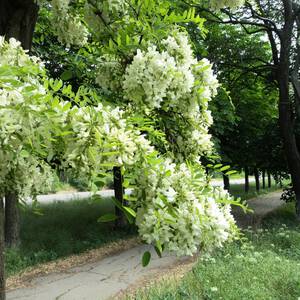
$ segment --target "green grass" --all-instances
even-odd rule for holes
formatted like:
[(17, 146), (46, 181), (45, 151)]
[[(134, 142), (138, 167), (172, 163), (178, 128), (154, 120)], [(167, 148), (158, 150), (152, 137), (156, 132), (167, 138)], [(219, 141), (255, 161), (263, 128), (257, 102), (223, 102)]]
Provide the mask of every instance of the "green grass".
[(138, 293), (134, 298), (140, 300), (147, 299), (151, 300), (186, 299), (191, 300), (195, 299), (212, 300), (218, 299), (233, 300), (280, 300), (299, 299), (300, 295), (300, 227), (294, 215), (292, 204), (288, 204), (266, 217), (263, 222), (263, 228), (255, 232), (248, 230), (244, 231), (245, 236), (242, 241), (235, 242), (220, 250), (216, 250), (210, 255), (202, 255), (195, 267), (181, 280), (167, 280)]
[(111, 224), (105, 224), (97, 222), (98, 217), (115, 209), (110, 198), (97, 201), (85, 200), (81, 200), (69, 202), (60, 202), (40, 206), (41, 215), (37, 215), (30, 207), (23, 210), (21, 216), (21, 245), (18, 249), (6, 251), (6, 270), (9, 276), (16, 273), (30, 266), (64, 257), (73, 254), (77, 254), (89, 249), (96, 248), (112, 241), (125, 238), (135, 234), (135, 229), (128, 229), (121, 231), (114, 231)]

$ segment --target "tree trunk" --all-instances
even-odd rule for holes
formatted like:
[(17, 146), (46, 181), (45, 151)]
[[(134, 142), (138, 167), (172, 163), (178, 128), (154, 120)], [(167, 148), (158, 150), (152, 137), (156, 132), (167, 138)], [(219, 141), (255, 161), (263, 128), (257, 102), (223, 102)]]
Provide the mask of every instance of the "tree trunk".
[(224, 174), (223, 175), (223, 181), (224, 189), (228, 191), (230, 190), (230, 181), (229, 176), (228, 176)]
[(5, 196), (5, 243), (6, 247), (17, 247), (20, 243), (20, 219), (18, 203), (18, 197), (16, 193), (12, 192), (7, 192)]
[(256, 191), (259, 192), (260, 188), (259, 173), (258, 169), (256, 167), (254, 170), (255, 181), (256, 187)]
[(38, 12), (38, 6), (34, 0), (0, 0), (0, 35), (4, 36), (8, 39), (13, 37), (20, 41), (24, 49), (30, 50), (31, 48), (34, 29), (37, 20)]
[(268, 176), (268, 188), (271, 188), (272, 183), (271, 178), (271, 174), (268, 170), (267, 174)]
[(245, 176), (245, 193), (248, 193), (249, 191), (249, 168), (247, 167), (244, 168)]
[[(114, 186), (114, 191), (116, 200), (123, 205), (124, 205), (124, 197), (123, 178), (122, 174), (121, 169), (120, 167), (115, 167), (113, 168)], [(117, 218), (115, 222), (115, 227), (116, 229), (120, 229), (126, 227), (127, 223), (126, 217), (125, 216), (121, 209), (119, 209), (116, 205), (115, 210), (115, 211)]]
[(266, 173), (264, 168), (262, 171), (262, 181), (263, 189), (267, 188), (266, 187), (265, 174)]
[[(280, 47), (280, 58), (277, 70), (277, 79), (279, 87), (279, 124), (284, 146), (285, 153), (291, 176), (293, 186), (296, 196), (296, 213), (299, 220), (300, 218), (300, 155), (297, 146), (294, 128), (294, 123), (293, 108), (290, 93), (290, 75), (291, 71), (290, 62), (290, 55), (292, 42), (293, 30), (295, 20), (292, 3), (291, 1), (283, 1), (284, 11), (284, 25), (281, 30)], [(299, 70), (296, 70), (298, 75)]]
[(6, 296), (5, 295), (5, 279), (4, 260), (4, 215), (4, 209), (3, 198), (1, 195), (0, 200), (0, 300), (5, 300)]

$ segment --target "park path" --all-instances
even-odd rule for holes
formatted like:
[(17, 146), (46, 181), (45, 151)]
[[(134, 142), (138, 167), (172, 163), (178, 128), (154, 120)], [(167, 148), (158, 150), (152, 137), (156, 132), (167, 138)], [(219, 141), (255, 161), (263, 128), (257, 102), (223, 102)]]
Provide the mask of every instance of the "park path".
[[(147, 245), (140, 245), (131, 249), (103, 259), (97, 262), (91, 263), (81, 266), (72, 268), (66, 271), (55, 273), (42, 277), (31, 280), (28, 287), (8, 291), (7, 296), (7, 300), (86, 300), (102, 300), (110, 298), (134, 285), (138, 282), (146, 278), (156, 278), (158, 274), (166, 273), (175, 267), (186, 264), (190, 264), (196, 258), (187, 257), (179, 258), (174, 256), (166, 255), (159, 259), (152, 248)], [(282, 205), (280, 198), (280, 192), (274, 192), (267, 195), (256, 198), (248, 201), (249, 207), (254, 210), (254, 214), (248, 218), (249, 225), (256, 220), (262, 219), (261, 217)], [(148, 250), (152, 252), (152, 260), (147, 268), (141, 267), (141, 258), (143, 253)], [(240, 223), (245, 216), (238, 214), (237, 219), (241, 225), (246, 225)]]
[(234, 209), (233, 213), (235, 217), (236, 221), (240, 227), (245, 228), (251, 226), (255, 228), (259, 226), (263, 217), (270, 212), (274, 210), (280, 206), (284, 203), (280, 198), (282, 191), (275, 191), (258, 197), (253, 199), (248, 200), (249, 208), (255, 212), (244, 215), (246, 214), (240, 209)]
[[(89, 192), (65, 192), (61, 193), (42, 195), (38, 195), (37, 198), (38, 202), (42, 204), (42, 203), (63, 202), (75, 200), (86, 199), (91, 197), (93, 193)], [(114, 195), (114, 190), (110, 189), (106, 190), (104, 190), (97, 192), (97, 196), (98, 195), (103, 198), (113, 197)], [(213, 179), (211, 182), (213, 186), (222, 186), (223, 184), (223, 180), (221, 179)], [(231, 179), (231, 184), (242, 184), (244, 183), (244, 179)], [(250, 182), (254, 182), (254, 178), (250, 176), (249, 180)], [(27, 199), (26, 203), (30, 204), (32, 201), (32, 199)], [(127, 195), (129, 192), (130, 194), (130, 190), (126, 190)]]

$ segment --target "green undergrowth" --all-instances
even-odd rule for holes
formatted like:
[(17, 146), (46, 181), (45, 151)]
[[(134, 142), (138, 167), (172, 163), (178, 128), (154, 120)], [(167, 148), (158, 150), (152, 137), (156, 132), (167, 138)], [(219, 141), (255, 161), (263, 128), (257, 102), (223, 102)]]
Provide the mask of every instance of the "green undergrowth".
[(21, 271), (30, 266), (50, 261), (73, 254), (77, 254), (93, 248), (97, 248), (110, 242), (126, 238), (132, 236), (136, 233), (135, 229), (129, 228), (117, 231), (113, 230), (112, 224), (107, 224), (96, 222), (101, 215), (114, 211), (114, 207), (110, 199), (96, 200), (98, 201), (86, 200), (77, 200), (69, 202), (58, 202), (39, 206), (39, 214), (36, 214), (31, 208), (27, 208), (21, 212), (21, 245), (18, 249), (6, 251), (6, 270), (8, 275), (12, 275)]
[(166, 280), (145, 290), (141, 291), (136, 295), (128, 298), (141, 300), (146, 299), (156, 300), (193, 299), (212, 300), (216, 299), (235, 300), (277, 300), (300, 299), (300, 229), (299, 224), (296, 220), (292, 204), (288, 204), (269, 215), (263, 220), (263, 227), (255, 232), (250, 229), (244, 230), (244, 236), (241, 241), (233, 242), (222, 249), (215, 251), (209, 255), (202, 255), (193, 270), (186, 274), (182, 280), (172, 279)]

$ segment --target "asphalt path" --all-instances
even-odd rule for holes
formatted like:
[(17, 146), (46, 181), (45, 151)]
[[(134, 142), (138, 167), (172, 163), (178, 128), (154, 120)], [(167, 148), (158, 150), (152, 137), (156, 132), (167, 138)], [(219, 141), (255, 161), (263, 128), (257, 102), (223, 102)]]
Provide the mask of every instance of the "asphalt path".
[[(37, 201), (42, 204), (46, 203), (59, 202), (63, 202), (75, 200), (85, 199), (89, 198), (94, 195), (93, 194), (92, 192), (65, 192), (61, 193), (42, 195), (38, 195), (37, 197)], [(103, 190), (96, 193), (96, 194), (103, 198), (107, 198), (115, 196), (114, 195), (114, 190)], [(215, 179), (211, 181), (211, 182), (213, 186), (220, 186), (224, 185), (222, 180)], [(231, 179), (230, 182), (232, 184), (242, 184), (244, 183), (244, 179)], [(29, 204), (32, 202), (32, 199), (29, 199), (25, 202)], [(254, 183), (254, 178), (250, 177), (249, 181)], [(130, 190), (126, 190), (125, 194), (130, 194)]]

